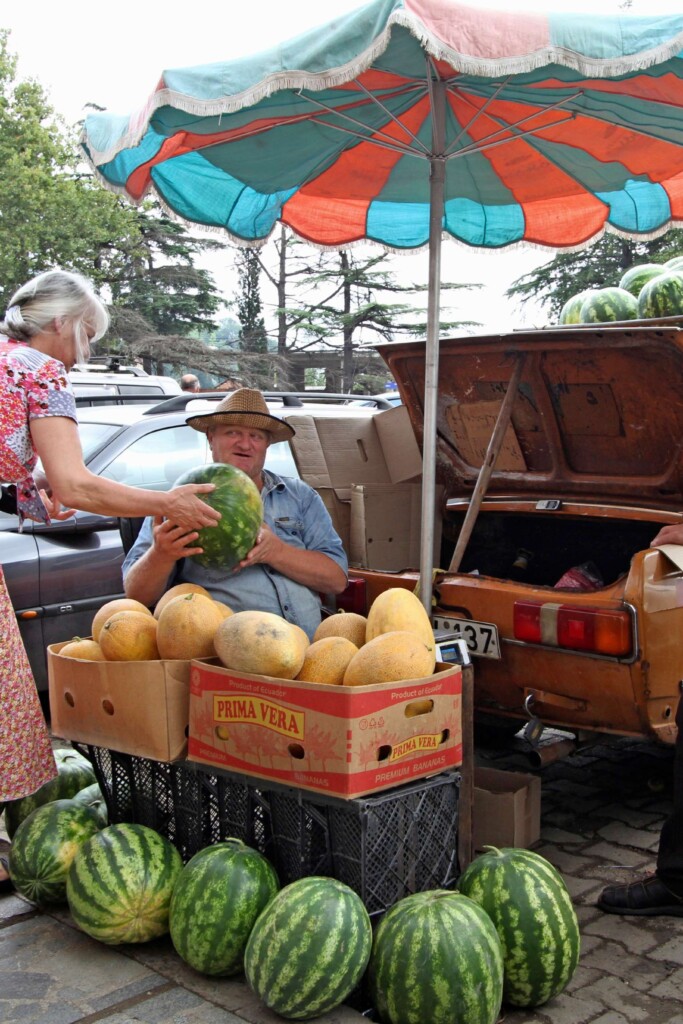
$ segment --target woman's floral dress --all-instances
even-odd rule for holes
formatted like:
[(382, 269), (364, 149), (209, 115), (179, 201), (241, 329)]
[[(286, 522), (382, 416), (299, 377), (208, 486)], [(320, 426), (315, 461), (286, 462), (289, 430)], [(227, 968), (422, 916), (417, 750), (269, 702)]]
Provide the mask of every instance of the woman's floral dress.
[[(64, 365), (28, 347), (4, 344), (0, 348), (0, 482), (16, 485), (18, 515), (22, 524), (26, 515), (48, 522), (48, 516), (32, 477), (37, 460), (28, 425), (32, 419), (47, 416), (67, 416), (76, 420), (75, 402), (69, 387)], [(20, 798), (30, 794), (56, 775), (51, 743), (28, 660), (21, 638), (14, 611), (0, 566), (0, 801)]]

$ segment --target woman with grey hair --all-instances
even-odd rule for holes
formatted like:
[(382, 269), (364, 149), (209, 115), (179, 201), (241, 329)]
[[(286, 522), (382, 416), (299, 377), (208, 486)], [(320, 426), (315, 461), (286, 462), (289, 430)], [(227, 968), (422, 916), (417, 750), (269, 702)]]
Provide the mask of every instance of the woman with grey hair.
[[(77, 427), (76, 405), (66, 373), (77, 362), (87, 362), (91, 344), (105, 334), (109, 321), (107, 311), (87, 279), (70, 271), (54, 270), (42, 273), (14, 292), (0, 330), (9, 339), (0, 345), (0, 482), (4, 483), (2, 509), (18, 513), (21, 528), (26, 517), (43, 523), (73, 515), (75, 509), (120, 517), (162, 516), (189, 530), (215, 524), (220, 516), (197, 496), (213, 489), (213, 485), (185, 485), (164, 493), (140, 489), (95, 476), (85, 467)], [(29, 795), (57, 773), (51, 747), (34, 682), (0, 566), (0, 803)], [(49, 488), (40, 491), (32, 474), (40, 457)], [(10, 884), (0, 856), (0, 888)]]

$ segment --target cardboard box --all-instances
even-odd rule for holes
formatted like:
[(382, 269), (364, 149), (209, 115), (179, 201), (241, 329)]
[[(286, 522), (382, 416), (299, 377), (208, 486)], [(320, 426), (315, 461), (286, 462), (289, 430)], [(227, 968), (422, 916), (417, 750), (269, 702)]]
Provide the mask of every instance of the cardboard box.
[[(352, 487), (350, 509), (350, 537), (348, 551), (350, 565), (375, 570), (400, 570), (419, 567), (422, 517), (422, 486), (418, 483), (397, 484), (357, 484)], [(442, 488), (437, 486), (435, 500), (433, 565), (439, 566), (442, 525), (441, 510)]]
[(540, 837), (541, 782), (539, 777), (530, 774), (506, 771), (485, 767), (474, 767), (473, 820), (473, 849), (479, 850), (486, 846), (527, 848), (537, 842)]
[(51, 730), (56, 736), (160, 761), (172, 761), (185, 756), (187, 745), (189, 703), (190, 661), (170, 660), (128, 662), (93, 662), (61, 657), (59, 652), (65, 644), (59, 643), (47, 647)]
[[(461, 671), (458, 665), (439, 664), (433, 676), (392, 684), (350, 687), (291, 681), (250, 674), (240, 674), (214, 664), (194, 661), (191, 668), (189, 760), (348, 799), (386, 789), (414, 779), (430, 776), (462, 763), (461, 692)], [(427, 713), (413, 715), (415, 699), (432, 701)]]
[(331, 488), (341, 500), (350, 500), (352, 484), (399, 483), (419, 477), (422, 471), (422, 459), (405, 406), (399, 406), (367, 418), (338, 416), (316, 418), (310, 415), (290, 416), (287, 422), (297, 431), (290, 443), (297, 468), (302, 479), (318, 490)]

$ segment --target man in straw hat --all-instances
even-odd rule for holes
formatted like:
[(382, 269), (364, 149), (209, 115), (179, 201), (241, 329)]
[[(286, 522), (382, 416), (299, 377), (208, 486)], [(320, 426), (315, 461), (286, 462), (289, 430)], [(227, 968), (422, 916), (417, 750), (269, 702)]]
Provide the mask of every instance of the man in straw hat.
[(214, 412), (188, 417), (187, 424), (206, 434), (214, 461), (229, 464), (244, 471), (260, 490), (264, 508), (264, 522), (254, 547), (233, 572), (206, 569), (187, 556), (202, 552), (194, 543), (198, 535), (159, 517), (147, 519), (123, 564), (125, 595), (152, 607), (166, 590), (182, 581), (204, 586), (214, 598), (228, 604), (234, 611), (257, 610), (273, 612), (304, 629), (311, 638), (321, 619), (320, 593), (341, 593), (347, 584), (348, 562), (340, 539), (319, 494), (300, 479), (280, 476), (263, 468), (269, 444), (288, 440), (296, 433), (285, 421), (272, 415), (260, 391), (242, 387), (221, 400)]

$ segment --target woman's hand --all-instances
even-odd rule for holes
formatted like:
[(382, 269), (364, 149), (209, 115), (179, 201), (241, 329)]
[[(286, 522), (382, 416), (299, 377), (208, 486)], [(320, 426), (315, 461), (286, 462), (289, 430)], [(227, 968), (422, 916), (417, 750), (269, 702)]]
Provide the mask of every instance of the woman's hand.
[(70, 508), (63, 508), (62, 503), (57, 496), (50, 496), (46, 491), (41, 489), (39, 493), (51, 520), (62, 521), (72, 517), (76, 514), (76, 509)]
[(176, 526), (182, 527), (186, 530), (197, 530), (203, 527), (216, 525), (221, 518), (220, 513), (199, 499), (198, 494), (209, 493), (215, 489), (215, 484), (186, 484), (175, 488), (167, 492), (168, 506), (164, 513), (165, 517)]
[(666, 544), (683, 544), (683, 523), (678, 524), (669, 524), (663, 527), (650, 543), (650, 546), (654, 547)]

